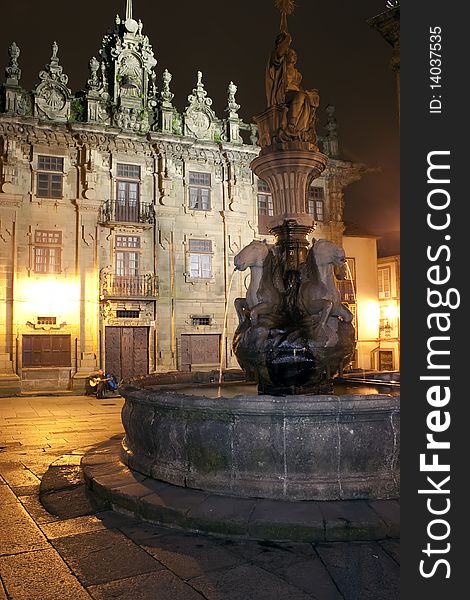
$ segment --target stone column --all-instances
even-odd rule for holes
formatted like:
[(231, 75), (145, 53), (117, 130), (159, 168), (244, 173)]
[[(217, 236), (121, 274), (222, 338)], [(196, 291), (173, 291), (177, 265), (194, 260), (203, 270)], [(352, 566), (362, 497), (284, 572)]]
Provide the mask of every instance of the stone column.
[[(77, 209), (78, 235), (76, 251), (77, 255), (77, 274), (80, 284), (80, 332), (77, 350), (77, 371), (73, 377), (73, 387), (79, 389), (84, 387), (86, 379), (99, 368), (99, 294), (98, 237), (97, 225), (101, 201), (90, 198), (76, 200)], [(85, 193), (92, 197), (94, 190), (90, 189)]]
[[(20, 380), (16, 372), (16, 349), (14, 344), (13, 317), (14, 277), (17, 251), (16, 244), (16, 233), (17, 213), (22, 201), (22, 196), (10, 193), (0, 193), (0, 207), (2, 214), (0, 229), (0, 265), (2, 265), (0, 272), (0, 396), (19, 394), (20, 390)], [(6, 191), (11, 188), (9, 183), (4, 183), (2, 187)]]

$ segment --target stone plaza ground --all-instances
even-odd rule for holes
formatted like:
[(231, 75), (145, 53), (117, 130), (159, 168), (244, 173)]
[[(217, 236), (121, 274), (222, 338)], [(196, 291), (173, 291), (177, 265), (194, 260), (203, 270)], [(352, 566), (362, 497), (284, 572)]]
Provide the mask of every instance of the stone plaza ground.
[(0, 398), (0, 600), (69, 600), (118, 598), (125, 600), (396, 600), (399, 596), (399, 542), (395, 538), (378, 541), (308, 543), (300, 542), (251, 541), (238, 538), (215, 538), (144, 523), (111, 511), (107, 505), (88, 496), (79, 468), (82, 455), (90, 449), (123, 433), (120, 415), (123, 400), (118, 397), (97, 400), (93, 397), (64, 395), (30, 397)]

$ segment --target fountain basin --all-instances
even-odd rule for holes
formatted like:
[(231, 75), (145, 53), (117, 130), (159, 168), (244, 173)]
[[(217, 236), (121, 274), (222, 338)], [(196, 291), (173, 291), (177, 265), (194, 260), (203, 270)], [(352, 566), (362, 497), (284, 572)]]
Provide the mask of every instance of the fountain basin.
[(386, 499), (399, 497), (399, 396), (379, 395), (307, 395), (291, 396), (247, 395), (213, 398), (191, 395), (164, 385), (169, 380), (153, 378), (122, 386), (120, 391), (125, 400), (122, 412), (122, 419), (126, 434), (122, 444), (122, 460), (131, 468), (153, 478), (176, 485), (229, 496), (298, 500)]

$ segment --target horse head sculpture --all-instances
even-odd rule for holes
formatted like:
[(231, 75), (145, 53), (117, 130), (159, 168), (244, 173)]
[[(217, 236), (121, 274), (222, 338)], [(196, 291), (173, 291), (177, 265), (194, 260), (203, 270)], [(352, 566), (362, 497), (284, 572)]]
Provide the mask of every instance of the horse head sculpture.
[(256, 325), (258, 318), (261, 314), (274, 313), (280, 304), (282, 297), (282, 279), (279, 269), (279, 261), (273, 250), (272, 246), (265, 241), (254, 240), (235, 256), (234, 263), (237, 270), (243, 271), (249, 268), (251, 277), (245, 300), (236, 298), (235, 305), (241, 323), (249, 315), (252, 325)]

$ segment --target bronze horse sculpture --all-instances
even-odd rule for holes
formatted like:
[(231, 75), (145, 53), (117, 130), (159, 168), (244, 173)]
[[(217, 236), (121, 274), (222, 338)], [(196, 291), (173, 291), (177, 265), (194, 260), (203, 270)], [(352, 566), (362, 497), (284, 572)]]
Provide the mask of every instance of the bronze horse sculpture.
[(234, 262), (236, 270), (243, 271), (250, 267), (251, 274), (250, 282), (247, 292), (246, 299), (239, 298), (235, 299), (235, 306), (240, 322), (243, 322), (246, 318), (250, 319), (252, 326), (256, 326), (261, 315), (275, 314), (282, 303), (283, 288), (280, 268), (278, 259), (274, 252), (274, 248), (265, 241), (254, 240), (235, 256)]
[(352, 321), (353, 315), (341, 301), (341, 296), (336, 284), (335, 279), (343, 280), (347, 278), (347, 263), (344, 250), (336, 244), (328, 240), (320, 239), (315, 240), (307, 255), (307, 259), (302, 268), (301, 281), (298, 296), (298, 305), (302, 314), (306, 316), (319, 317), (317, 330), (323, 333), (326, 338), (325, 346), (333, 346), (337, 340), (336, 330), (338, 324), (328, 319), (336, 317), (348, 323)]

